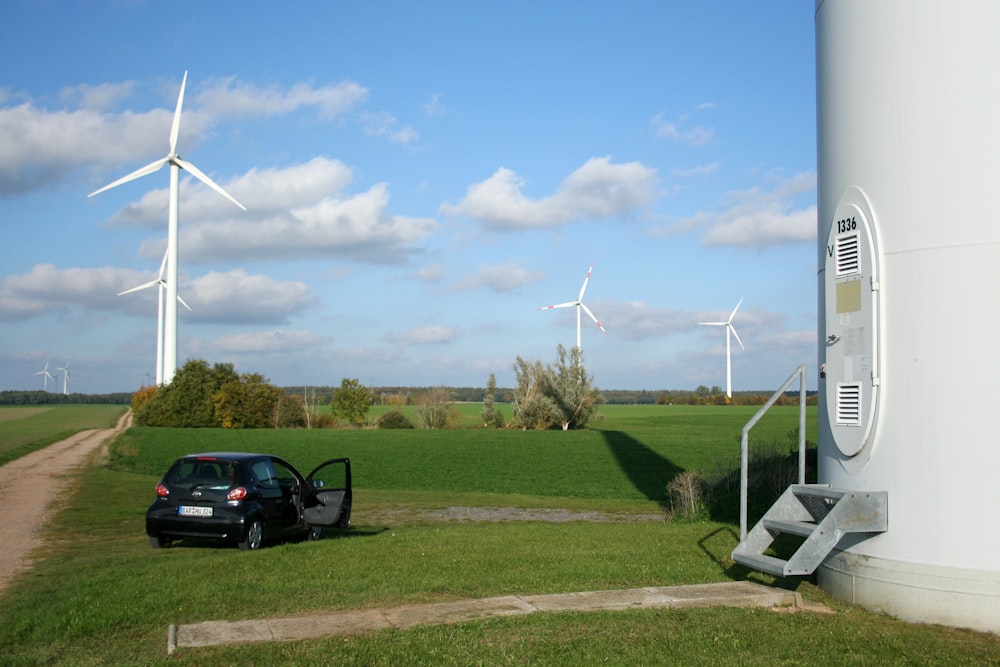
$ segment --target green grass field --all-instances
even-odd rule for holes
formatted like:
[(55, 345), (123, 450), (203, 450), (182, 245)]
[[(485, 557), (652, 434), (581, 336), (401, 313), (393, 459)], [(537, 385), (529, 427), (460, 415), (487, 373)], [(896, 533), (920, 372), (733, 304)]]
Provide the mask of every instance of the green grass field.
[[(168, 660), (165, 651), (168, 624), (270, 617), (495, 596), (725, 581), (749, 577), (770, 582), (727, 561), (738, 532), (732, 522), (622, 522), (618, 523), (512, 521), (491, 523), (397, 521), (390, 510), (460, 506), (502, 506), (648, 512), (663, 507), (665, 482), (680, 470), (701, 468), (738, 457), (740, 428), (755, 410), (729, 407), (606, 406), (592, 428), (577, 432), (462, 431), (254, 431), (131, 429), (113, 446), (110, 463), (85, 470), (68, 486), (77, 493), (48, 529), (49, 544), (33, 570), (9, 588), (0, 601), (0, 664), (271, 665), (599, 664), (1000, 664), (1000, 638), (935, 626), (913, 625), (833, 601), (808, 582), (787, 581), (809, 599), (827, 604), (835, 613), (780, 614), (760, 609), (703, 609), (544, 614), (374, 633), (360, 637), (181, 650)], [(253, 553), (182, 543), (168, 550), (150, 550), (144, 532), (144, 513), (160, 475), (174, 458), (188, 452), (223, 449), (277, 452), (304, 469), (334, 455), (352, 457), (356, 494), (352, 530), (345, 536), (327, 535), (321, 541), (275, 545)], [(798, 421), (795, 409), (780, 408), (761, 423), (753, 438), (785, 440)]]
[(82, 430), (111, 428), (127, 408), (119, 405), (57, 405), (53, 406), (30, 406), (18, 407), (0, 406), (0, 465), (74, 434)]

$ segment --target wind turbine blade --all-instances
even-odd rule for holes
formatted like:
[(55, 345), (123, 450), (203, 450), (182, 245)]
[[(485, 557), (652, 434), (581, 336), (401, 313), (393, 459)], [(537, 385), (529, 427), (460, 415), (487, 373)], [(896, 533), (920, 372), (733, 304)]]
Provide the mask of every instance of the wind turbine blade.
[(135, 292), (144, 289), (158, 285), (161, 280), (157, 279), (132, 288), (122, 292), (117, 293), (119, 296)]
[(178, 294), (177, 298), (178, 302), (190, 311), (192, 310), (188, 304), (184, 301), (182, 297)]
[(545, 310), (558, 308), (571, 307), (578, 305), (578, 302), (568, 302), (560, 304), (554, 305), (536, 308), (539, 310)]
[(736, 306), (731, 313), (727, 321), (732, 323), (732, 320), (743, 301), (743, 300), (742, 296)]
[(724, 326), (728, 324), (728, 323), (724, 321), (719, 321), (721, 322), (700, 322), (697, 324), (701, 325), (720, 326)]
[(593, 262), (589, 268), (586, 275), (585, 279), (580, 290), (577, 302), (582, 302), (583, 297), (591, 275), (593, 268)]
[(178, 157), (174, 157), (173, 162), (182, 168), (190, 172), (204, 183), (232, 202), (245, 212), (246, 208), (193, 164)]
[(189, 72), (185, 71), (182, 82), (173, 119), (170, 137), (170, 155), (176, 154), (176, 146), (179, 134), (180, 117), (183, 104), (184, 93), (186, 84), (187, 73)]
[(583, 309), (591, 318), (600, 329), (607, 335), (608, 333), (604, 327), (601, 323), (595, 316), (589, 308), (585, 304), (581, 303), (579, 304)]
[(745, 348), (737, 332), (734, 327), (730, 324), (728, 324), (729, 329), (735, 337), (741, 348), (745, 350)]
[(168, 257), (169, 249), (167, 249), (164, 254), (163, 261), (162, 259), (158, 277), (158, 281), (162, 281)]
[(149, 164), (89, 194), (88, 197), (92, 197), (105, 191), (109, 190), (122, 184), (154, 172), (158, 170), (168, 163), (169, 157), (164, 157)]

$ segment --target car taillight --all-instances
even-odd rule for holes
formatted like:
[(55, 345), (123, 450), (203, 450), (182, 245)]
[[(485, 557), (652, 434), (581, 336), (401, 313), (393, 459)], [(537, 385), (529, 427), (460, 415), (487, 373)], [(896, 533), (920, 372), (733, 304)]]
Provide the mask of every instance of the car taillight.
[(157, 496), (162, 498), (169, 496), (169, 489), (162, 483), (158, 483), (156, 487), (156, 492)]
[(228, 500), (241, 500), (245, 498), (248, 493), (246, 489), (243, 486), (234, 488), (228, 492), (227, 497)]

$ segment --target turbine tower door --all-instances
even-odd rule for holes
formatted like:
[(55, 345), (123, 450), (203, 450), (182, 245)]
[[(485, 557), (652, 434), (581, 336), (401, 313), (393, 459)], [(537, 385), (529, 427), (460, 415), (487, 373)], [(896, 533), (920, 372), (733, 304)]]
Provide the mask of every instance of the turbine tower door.
[(879, 361), (879, 276), (877, 240), (875, 234), (875, 220), (867, 198), (861, 190), (852, 186), (842, 196), (830, 225), (826, 249), (825, 272), (825, 362), (820, 370), (824, 381), (828, 422), (837, 448), (846, 457), (853, 457), (863, 450), (871, 438), (877, 412), (880, 378)]

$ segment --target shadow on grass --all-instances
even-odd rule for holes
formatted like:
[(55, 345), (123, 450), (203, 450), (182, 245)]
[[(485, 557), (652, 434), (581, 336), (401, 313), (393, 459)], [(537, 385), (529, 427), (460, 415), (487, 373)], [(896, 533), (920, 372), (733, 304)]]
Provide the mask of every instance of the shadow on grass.
[(697, 541), (698, 546), (713, 562), (717, 564), (726, 577), (735, 581), (749, 581), (771, 587), (795, 592), (804, 579), (797, 577), (776, 577), (756, 571), (733, 561), (731, 557), (732, 550), (739, 544), (739, 536), (735, 528), (727, 526), (715, 529)]
[(603, 436), (621, 468), (638, 491), (667, 510), (669, 505), (665, 489), (668, 482), (684, 470), (631, 436), (621, 431), (602, 431)]

